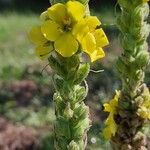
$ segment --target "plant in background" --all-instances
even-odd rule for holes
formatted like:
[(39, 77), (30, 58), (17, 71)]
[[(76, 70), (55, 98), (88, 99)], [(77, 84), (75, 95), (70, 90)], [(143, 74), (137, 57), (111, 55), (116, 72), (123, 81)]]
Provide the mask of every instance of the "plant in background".
[[(52, 0), (51, 2), (52, 6), (45, 11), (45, 12), (41, 14), (41, 25), (33, 27), (29, 35), (30, 40), (36, 45), (36, 54), (42, 59), (48, 59), (49, 64), (54, 71), (53, 80), (54, 85), (56, 92), (53, 97), (55, 104), (55, 110), (56, 120), (54, 128), (55, 136), (55, 149), (60, 150), (82, 150), (86, 148), (87, 132), (89, 129), (91, 122), (89, 118), (89, 108), (85, 105), (83, 101), (87, 95), (88, 89), (85, 79), (90, 71), (90, 66), (89, 62), (84, 62), (80, 54), (84, 52), (90, 56), (92, 62), (96, 60), (105, 56), (105, 54), (102, 48), (108, 44), (108, 41), (106, 35), (100, 27), (101, 24), (97, 17), (89, 15), (88, 2), (87, 0), (74, 1), (62, 0)], [(85, 86), (81, 85), (84, 80)]]
[(142, 130), (145, 124), (150, 118), (150, 93), (148, 88), (144, 82), (144, 71), (146, 67), (149, 63), (150, 59), (148, 51), (148, 46), (146, 41), (149, 34), (150, 29), (150, 25), (145, 21), (148, 16), (149, 12), (148, 0), (118, 0), (118, 4), (120, 5), (121, 9), (121, 14), (117, 20), (117, 24), (121, 32), (121, 43), (123, 47), (124, 51), (122, 55), (118, 58), (116, 66), (121, 78), (122, 82), (122, 88), (119, 95), (118, 93), (114, 99), (107, 104), (104, 103), (105, 111), (109, 112), (109, 116), (105, 122), (105, 127), (103, 133), (106, 139), (111, 139), (111, 143), (114, 150), (144, 150), (148, 149), (147, 146), (146, 136)]

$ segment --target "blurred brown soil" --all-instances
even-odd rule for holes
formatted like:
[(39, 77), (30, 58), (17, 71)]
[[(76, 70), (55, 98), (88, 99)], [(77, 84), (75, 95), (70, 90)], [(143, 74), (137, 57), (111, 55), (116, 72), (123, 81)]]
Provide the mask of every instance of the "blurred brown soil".
[(14, 99), (17, 101), (18, 105), (22, 106), (26, 106), (29, 105), (30, 102), (34, 96), (37, 91), (37, 86), (35, 82), (31, 80), (23, 80), (21, 81), (17, 81), (13, 83), (12, 84), (10, 88), (10, 90), (13, 94), (14, 95)]
[(0, 150), (38, 150), (39, 148), (39, 135), (35, 129), (23, 126), (24, 125), (16, 125), (12, 123), (11, 123), (3, 118), (0, 118)]

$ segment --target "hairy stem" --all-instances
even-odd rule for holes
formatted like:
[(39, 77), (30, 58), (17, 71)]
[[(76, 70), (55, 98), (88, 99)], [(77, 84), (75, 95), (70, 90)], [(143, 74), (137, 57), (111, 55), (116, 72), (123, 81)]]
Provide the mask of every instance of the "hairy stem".
[(89, 112), (89, 108), (85, 105), (83, 101), (87, 94), (87, 89), (88, 87), (81, 86), (81, 84), (85, 79), (89, 72), (89, 68), (90, 68), (88, 63), (81, 63), (78, 55), (75, 55), (69, 58), (65, 58), (57, 54), (57, 56), (56, 57), (50, 56), (49, 61), (51, 66), (55, 72), (54, 77), (53, 75), (53, 80), (56, 91), (54, 95), (55, 109), (56, 118), (55, 129), (55, 149), (58, 150), (84, 150), (86, 146), (86, 144), (87, 132), (90, 126)]

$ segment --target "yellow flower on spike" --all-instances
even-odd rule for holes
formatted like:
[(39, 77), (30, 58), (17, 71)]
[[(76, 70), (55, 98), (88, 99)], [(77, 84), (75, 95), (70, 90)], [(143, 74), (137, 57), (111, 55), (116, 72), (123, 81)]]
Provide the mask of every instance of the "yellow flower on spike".
[(82, 51), (86, 53), (90, 56), (92, 62), (96, 60), (105, 56), (105, 54), (102, 48), (108, 44), (109, 43), (107, 38), (104, 32), (100, 27), (101, 23), (98, 19), (97, 17), (91, 16), (85, 16), (86, 10), (84, 5), (77, 1), (69, 1), (65, 4), (58, 3), (52, 6), (46, 11), (41, 14), (40, 18), (42, 22), (42, 26), (35, 27), (31, 30), (30, 34), (30, 38), (32, 42), (33, 41), (37, 48), (36, 47), (36, 52), (39, 57), (43, 59), (48, 57), (51, 51), (54, 49), (61, 55), (64, 57), (70, 57), (73, 55), (81, 48)]
[[(85, 15), (85, 6), (82, 4), (76, 1), (69, 1), (65, 4), (58, 3), (50, 7), (47, 11), (47, 17), (50, 19), (45, 19), (44, 23), (42, 25), (41, 29), (43, 34), (47, 40), (54, 42), (54, 47), (56, 51), (64, 57), (69, 57), (76, 53), (78, 50), (79, 46), (78, 42), (72, 32), (74, 27), (76, 23), (82, 19)], [(45, 18), (45, 17), (44, 13), (43, 16), (40, 18)]]
[(36, 52), (37, 56), (41, 58), (42, 59), (44, 59), (48, 57), (50, 53), (53, 49), (52, 43), (46, 39), (43, 35), (41, 31), (41, 27), (40, 26), (36, 26), (32, 28), (29, 34), (29, 38), (36, 46)]
[(50, 19), (49, 18), (47, 11), (44, 11), (40, 16), (41, 21), (43, 21), (43, 22)]
[(120, 91), (116, 91), (116, 94), (114, 98), (109, 102), (104, 104), (103, 107), (104, 105), (104, 110), (105, 112), (109, 112), (109, 115), (105, 122), (105, 127), (103, 131), (103, 136), (106, 138), (104, 139), (109, 139), (113, 136), (114, 136), (117, 130), (117, 125), (114, 119), (114, 116), (117, 112), (118, 100), (120, 96)]
[(77, 37), (77, 38), (81, 45), (84, 52), (86, 52), (90, 57), (92, 62), (97, 60), (97, 59), (101, 58), (105, 56), (105, 54), (102, 48), (107, 45), (109, 44), (108, 40), (104, 32), (100, 27), (101, 23), (98, 19), (97, 17), (93, 16), (87, 16), (79, 22), (77, 24), (74, 29), (74, 33)]
[(148, 88), (147, 87), (142, 95), (144, 99), (144, 101), (142, 105), (141, 104), (138, 110), (138, 115), (145, 119), (149, 119), (150, 121), (150, 93)]

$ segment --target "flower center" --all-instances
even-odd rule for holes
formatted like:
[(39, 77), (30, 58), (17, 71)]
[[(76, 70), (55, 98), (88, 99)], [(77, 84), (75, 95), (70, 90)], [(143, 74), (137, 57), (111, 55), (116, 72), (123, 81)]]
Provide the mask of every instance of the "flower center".
[(66, 31), (66, 32), (71, 30), (72, 28), (71, 23), (72, 25), (71, 18), (67, 17), (63, 20), (63, 30)]

